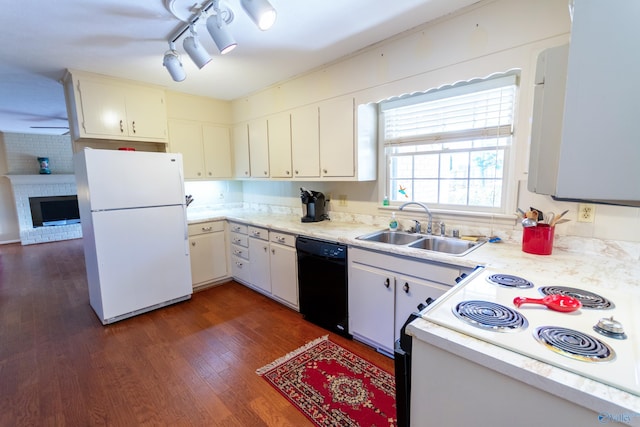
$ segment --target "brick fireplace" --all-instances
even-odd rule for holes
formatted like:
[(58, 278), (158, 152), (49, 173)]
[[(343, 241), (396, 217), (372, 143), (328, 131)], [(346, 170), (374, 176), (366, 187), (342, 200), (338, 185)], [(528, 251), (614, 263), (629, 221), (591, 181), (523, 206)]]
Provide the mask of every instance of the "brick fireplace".
[(51, 175), (6, 175), (11, 182), (18, 216), (20, 238), (22, 245), (26, 245), (79, 238), (83, 237), (80, 224), (74, 224), (39, 227), (34, 227), (31, 215), (29, 197), (43, 197), (77, 195), (75, 179), (74, 174), (53, 174)]

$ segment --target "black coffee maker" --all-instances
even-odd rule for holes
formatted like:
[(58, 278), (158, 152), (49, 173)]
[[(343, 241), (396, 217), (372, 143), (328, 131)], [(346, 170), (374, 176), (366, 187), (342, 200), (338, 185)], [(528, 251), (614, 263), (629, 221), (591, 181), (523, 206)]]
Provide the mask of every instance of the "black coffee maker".
[(325, 198), (324, 193), (308, 190), (301, 186), (301, 197), (303, 208), (303, 217), (301, 218), (301, 222), (318, 222), (329, 218), (325, 213)]

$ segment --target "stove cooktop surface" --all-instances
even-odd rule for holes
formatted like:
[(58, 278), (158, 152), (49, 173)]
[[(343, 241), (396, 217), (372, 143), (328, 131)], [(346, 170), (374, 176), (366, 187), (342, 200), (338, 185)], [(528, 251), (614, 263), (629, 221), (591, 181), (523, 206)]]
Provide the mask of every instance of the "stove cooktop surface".
[[(640, 337), (634, 327), (640, 324), (640, 296), (633, 294), (559, 280), (524, 277), (512, 272), (478, 269), (457, 286), (423, 311), (422, 317), (426, 320), (575, 373), (640, 396)], [(523, 304), (519, 309), (512, 303), (515, 297), (541, 298), (550, 293), (566, 293), (587, 302), (580, 310), (569, 313), (557, 312), (537, 304)], [(593, 329), (601, 319), (612, 317), (623, 325), (628, 339), (617, 339), (600, 334)], [(495, 275), (506, 276), (508, 284), (494, 284), (490, 278)], [(470, 308), (470, 314), (459, 314), (459, 307)], [(522, 287), (521, 283), (533, 284), (529, 287)], [(597, 301), (593, 307), (589, 305), (590, 300)], [(491, 324), (495, 317), (498, 326)], [(488, 303), (484, 308), (482, 302)]]

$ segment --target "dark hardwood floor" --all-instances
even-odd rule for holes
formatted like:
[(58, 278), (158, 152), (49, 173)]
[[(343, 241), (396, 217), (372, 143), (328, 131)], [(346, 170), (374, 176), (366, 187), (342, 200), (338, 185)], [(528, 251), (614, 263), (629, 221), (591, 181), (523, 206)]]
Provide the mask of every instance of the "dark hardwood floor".
[[(0, 245), (0, 426), (307, 426), (312, 424), (279, 394), (256, 374), (255, 370), (307, 342), (329, 332), (302, 319), (301, 315), (235, 282), (231, 282), (196, 293), (190, 300), (103, 327), (89, 305), (82, 242), (78, 240), (23, 246), (18, 244)], [(360, 343), (329, 333), (331, 339), (392, 373), (393, 361)]]

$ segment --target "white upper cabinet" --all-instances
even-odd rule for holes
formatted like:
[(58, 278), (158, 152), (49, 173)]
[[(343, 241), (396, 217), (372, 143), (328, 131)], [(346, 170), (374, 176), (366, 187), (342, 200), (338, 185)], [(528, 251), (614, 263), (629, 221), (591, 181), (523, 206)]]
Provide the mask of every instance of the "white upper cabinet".
[(294, 178), (318, 178), (320, 175), (320, 153), (319, 130), (319, 113), (317, 104), (296, 109), (291, 112), (291, 152)]
[(204, 158), (202, 136), (202, 128), (199, 123), (186, 121), (172, 120), (169, 123), (169, 132), (170, 138), (169, 148), (170, 152), (178, 153), (182, 153), (184, 176), (185, 179), (200, 179), (204, 178)]
[(179, 120), (170, 120), (169, 127), (170, 141), (169, 145), (170, 151), (182, 154), (185, 179), (211, 179), (232, 178), (231, 144), (228, 127), (199, 122)]
[(354, 98), (346, 97), (330, 101), (320, 105), (319, 122), (320, 136), (320, 164), (322, 177), (353, 177), (355, 173), (355, 147), (354, 140), (355, 136), (354, 125)]
[(203, 146), (205, 169), (205, 178), (232, 178), (232, 167), (231, 144), (229, 128), (225, 126), (221, 126), (210, 124), (202, 124)]
[(233, 127), (232, 133), (233, 159), (233, 176), (238, 179), (246, 178), (250, 178), (250, 164), (249, 149), (248, 128), (248, 124), (241, 124)]
[(267, 121), (263, 119), (259, 120), (256, 120), (249, 123), (249, 134), (248, 132), (249, 142), (250, 174), (252, 178), (269, 178), (269, 153), (268, 134)]
[(271, 177), (278, 178), (292, 178), (292, 160), (291, 125), (291, 117), (289, 113), (283, 113), (269, 117), (267, 121), (268, 127), (269, 168), (271, 173)]
[(65, 93), (70, 124), (71, 135), (74, 140), (85, 138), (153, 142), (168, 142), (166, 103), (164, 89), (135, 84), (92, 74), (73, 71), (65, 76)]
[(317, 104), (313, 104), (249, 122), (247, 131), (247, 125), (239, 124), (234, 127), (234, 137), (235, 178), (265, 178), (318, 181), (367, 181), (377, 179), (377, 112), (374, 105), (360, 105), (355, 110), (353, 97), (343, 97)]

